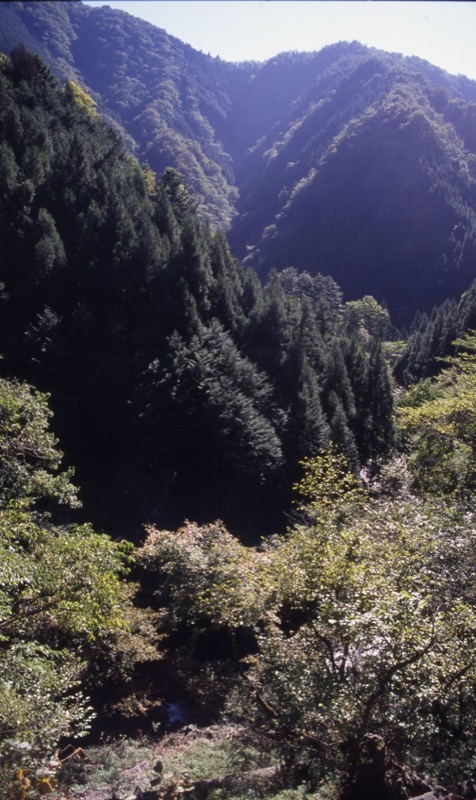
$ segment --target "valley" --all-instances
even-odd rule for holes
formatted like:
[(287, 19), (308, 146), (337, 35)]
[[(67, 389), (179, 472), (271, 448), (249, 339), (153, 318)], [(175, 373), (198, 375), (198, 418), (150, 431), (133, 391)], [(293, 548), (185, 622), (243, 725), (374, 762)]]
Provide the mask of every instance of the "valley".
[(5, 2), (0, 7), (0, 766), (0, 800), (174, 800), (188, 793), (195, 800), (399, 800), (472, 798), (475, 790), (476, 656), (476, 83), (418, 60), (343, 41), (313, 53), (284, 53), (266, 62), (229, 63), (202, 53), (127, 13), (71, 2)]

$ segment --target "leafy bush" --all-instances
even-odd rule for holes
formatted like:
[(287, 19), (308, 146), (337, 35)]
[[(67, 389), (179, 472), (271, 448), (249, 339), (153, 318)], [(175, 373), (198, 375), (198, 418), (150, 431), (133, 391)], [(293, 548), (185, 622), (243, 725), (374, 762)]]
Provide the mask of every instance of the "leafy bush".
[[(73, 736), (80, 737), (88, 730), (93, 713), (82, 686), (89, 644), (124, 628), (124, 617), (131, 600), (123, 584), (130, 547), (97, 533), (87, 524), (56, 525), (53, 521), (55, 507), (77, 506), (76, 490), (70, 482), (70, 473), (60, 471), (61, 454), (49, 429), (49, 413), (45, 398), (27, 386), (0, 380), (0, 444), (2, 456), (0, 474), (0, 650), (0, 797), (11, 800), (12, 795), (23, 800), (54, 789), (61, 760), (58, 753), (59, 742)], [(49, 515), (37, 509), (47, 503), (51, 510)]]
[(189, 526), (176, 534), (152, 533), (140, 558), (153, 572), (161, 593), (169, 586), (169, 601), (191, 625), (219, 626), (233, 638), (241, 628), (251, 634), (255, 643), (242, 663), (241, 676), (228, 698), (228, 712), (274, 742), (291, 774), (301, 759), (311, 764), (314, 784), (339, 778), (344, 786), (368, 790), (371, 782), (385, 797), (387, 773), (402, 762), (419, 771), (430, 771), (440, 780), (450, 780), (472, 756), (474, 742), (476, 663), (474, 640), (476, 621), (474, 512), (415, 497), (405, 500), (366, 495), (354, 476), (345, 473), (342, 458), (331, 451), (306, 462), (307, 473), (298, 486), (307, 500), (300, 521), (284, 536), (275, 538), (259, 548), (244, 548), (218, 526)]

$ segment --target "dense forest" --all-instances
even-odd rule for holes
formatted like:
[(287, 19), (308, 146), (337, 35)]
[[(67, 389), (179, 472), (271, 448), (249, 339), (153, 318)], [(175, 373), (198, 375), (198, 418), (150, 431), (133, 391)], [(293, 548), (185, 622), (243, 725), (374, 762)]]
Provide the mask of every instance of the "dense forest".
[(183, 174), (201, 219), (228, 232), (233, 253), (266, 279), (271, 270), (292, 266), (306, 272), (333, 276), (348, 301), (371, 295), (388, 307), (394, 324), (409, 327), (417, 310), (429, 313), (434, 305), (461, 294), (473, 279), (476, 256), (476, 84), (463, 76), (452, 76), (425, 62), (365, 47), (356, 42), (335, 44), (315, 53), (284, 53), (264, 63), (231, 64), (196, 51), (160, 29), (123, 12), (104, 7), (92, 8), (77, 2), (3, 2), (0, 48), (7, 52), (21, 41), (40, 55), (60, 79), (79, 82), (121, 133), (135, 156), (161, 175), (170, 165)]
[[(476, 294), (473, 234), (476, 126), (474, 85), (419, 62), (371, 52), (355, 43), (304, 56), (288, 54), (264, 65), (231, 65), (205, 56), (126, 15), (73, 3), (6, 3), (1, 41), (22, 41), (0, 55), (0, 305), (0, 800), (174, 799), (188, 792), (197, 800), (237, 800), (248, 797), (282, 800), (395, 800), (476, 796), (475, 754), (476, 688), (475, 504), (476, 466)], [(308, 248), (299, 212), (292, 237), (289, 217), (258, 196), (263, 186), (274, 192), (293, 137), (300, 141), (299, 164), (314, 164), (316, 172), (291, 195), (321, 217), (319, 194), (332, 183), (349, 223), (339, 240), (368, 252), (380, 199), (377, 176), (398, 184), (382, 213), (395, 218), (394, 239), (380, 219), (379, 242), (393, 245), (421, 207), (420, 245), (400, 242), (410, 274), (418, 252), (428, 281), (424, 303), (400, 272), (400, 295), (381, 283), (396, 263), (374, 271), (376, 293), (356, 265), (353, 286), (339, 281), (323, 239), (312, 245), (313, 261), (291, 258), (293, 236)], [(129, 64), (150, 48), (159, 82), (165, 69), (175, 76), (156, 101), (157, 122)], [(194, 162), (214, 187), (214, 197), (201, 196), (193, 170), (175, 157), (197, 135)], [(360, 219), (347, 203), (354, 180), (352, 170), (360, 171), (369, 202)], [(127, 128), (141, 117), (142, 130), (155, 140), (147, 152)], [(247, 113), (268, 94), (274, 101), (247, 130)], [(364, 150), (374, 158), (373, 185), (366, 184)], [(262, 230), (276, 213), (279, 236)], [(106, 43), (111, 51), (110, 70), (100, 61)], [(270, 92), (274, 73), (282, 83), (282, 95)], [(176, 135), (178, 107), (183, 111), (182, 141)], [(274, 244), (261, 251), (253, 230)], [(329, 218), (322, 219), (329, 241), (336, 235)], [(241, 262), (239, 241), (248, 243), (248, 257)], [(236, 140), (225, 138), (234, 118)], [(143, 108), (124, 105), (127, 93)], [(286, 114), (291, 128), (276, 133)], [(95, 57), (85, 58), (87, 35)], [(447, 282), (435, 278), (443, 264)], [(188, 76), (178, 91), (177, 75)]]
[(286, 506), (286, 492), (296, 478), (299, 460), (335, 440), (354, 468), (386, 449), (392, 438), (390, 381), (378, 337), (389, 323), (388, 314), (375, 302), (344, 305), (339, 288), (331, 278), (288, 270), (273, 273), (263, 288), (253, 270), (245, 270), (231, 255), (224, 235), (198, 223), (189, 196), (178, 174), (171, 167), (157, 180), (149, 168), (141, 169), (125, 150), (117, 134), (103, 124), (90, 98), (73, 81), (60, 88), (46, 69), (21, 48), (13, 53), (13, 73), (3, 76), (1, 127), (2, 182), (8, 189), (1, 201), (3, 240), (1, 274), (4, 287), (0, 328), (4, 375), (19, 377), (50, 393), (56, 428), (69, 463), (75, 466), (88, 512), (106, 528), (160, 519), (174, 525), (189, 517), (203, 521), (213, 516), (251, 528), (270, 514), (275, 525)]

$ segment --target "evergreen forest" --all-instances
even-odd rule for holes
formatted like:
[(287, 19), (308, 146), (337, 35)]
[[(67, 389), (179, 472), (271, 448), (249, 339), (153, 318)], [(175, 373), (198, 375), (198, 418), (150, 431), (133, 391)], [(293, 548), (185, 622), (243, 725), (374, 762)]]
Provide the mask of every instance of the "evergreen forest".
[[(420, 62), (342, 43), (315, 54), (285, 54), (265, 64), (230, 64), (205, 56), (126, 14), (69, 3), (6, 3), (1, 15), (0, 95), (0, 800), (173, 800), (189, 793), (192, 800), (395, 800), (476, 797), (476, 262), (476, 85)], [(130, 66), (141, 72), (147, 48), (157, 87), (154, 103)], [(343, 217), (336, 218), (322, 203), (331, 185)], [(110, 69), (99, 69), (105, 40), (111, 50)], [(382, 186), (395, 185), (382, 205)], [(319, 221), (305, 224), (304, 207)], [(269, 92), (277, 76), (283, 93)], [(353, 194), (358, 182), (368, 203)], [(371, 153), (375, 169), (364, 174)]]
[(36, 52), (62, 82), (71, 80), (85, 89), (124, 140), (130, 152), (159, 175), (171, 166), (183, 175), (200, 219), (226, 232), (233, 252), (246, 266), (253, 266), (264, 282), (272, 270), (294, 266), (300, 271), (333, 276), (349, 301), (369, 295), (388, 308), (395, 325), (409, 328), (417, 311), (429, 313), (449, 297), (459, 298), (473, 279), (476, 254), (475, 167), (476, 82), (447, 73), (415, 57), (405, 57), (352, 42), (340, 42), (313, 53), (284, 53), (264, 62), (229, 63), (197, 51), (149, 23), (108, 7), (92, 8), (79, 1), (3, 2), (0, 29), (0, 50), (7, 53), (19, 43)]

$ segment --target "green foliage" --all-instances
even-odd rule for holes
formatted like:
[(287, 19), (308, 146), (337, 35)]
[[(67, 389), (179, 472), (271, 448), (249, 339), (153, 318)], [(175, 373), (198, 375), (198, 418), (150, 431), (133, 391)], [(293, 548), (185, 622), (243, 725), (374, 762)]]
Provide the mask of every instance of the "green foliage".
[(383, 339), (387, 337), (391, 330), (391, 324), (388, 310), (378, 303), (374, 297), (367, 295), (360, 300), (354, 301), (350, 301), (345, 304), (344, 319), (344, 324), (348, 333), (355, 333), (366, 341), (371, 337)]
[(412, 325), (409, 338), (405, 349), (398, 359), (394, 370), (397, 378), (402, 384), (407, 386), (429, 376), (434, 376), (440, 372), (444, 363), (444, 359), (455, 352), (454, 343), (456, 339), (472, 329), (476, 323), (476, 283), (473, 283), (462, 295), (458, 303), (453, 300), (447, 299), (439, 306), (434, 308), (429, 316), (425, 314), (417, 313)]
[[(94, 532), (86, 525), (56, 528), (46, 521), (37, 520), (31, 513), (11, 506), (0, 511), (0, 638), (2, 653), (0, 676), (0, 737), (2, 744), (2, 783), (7, 793), (15, 770), (25, 768), (30, 774), (51, 761), (60, 740), (85, 735), (93, 715), (80, 681), (85, 675), (88, 643), (124, 626), (124, 610), (129, 601), (120, 581), (128, 548)], [(12, 741), (23, 743), (22, 747), (13, 745)]]
[(76, 103), (79, 107), (84, 109), (91, 114), (98, 114), (97, 108), (97, 104), (90, 95), (86, 92), (76, 83), (70, 80), (65, 83), (65, 96), (70, 100)]
[(155, 589), (157, 600), (165, 616), (167, 629), (172, 630), (184, 624), (196, 633), (200, 632), (200, 627), (209, 625), (233, 631), (241, 627), (253, 627), (262, 616), (266, 593), (266, 579), (267, 559), (257, 560), (253, 549), (248, 548), (241, 544), (220, 523), (204, 526), (188, 523), (176, 532), (149, 529), (147, 540), (136, 556), (138, 563), (146, 572), (148, 577), (146, 583)]
[(331, 513), (341, 513), (342, 509), (346, 507), (353, 509), (364, 503), (364, 494), (362, 484), (350, 470), (345, 456), (332, 447), (312, 458), (308, 458), (301, 462), (304, 474), (301, 480), (294, 486), (294, 490), (302, 497), (298, 505), (304, 508), (308, 514), (319, 519), (322, 515), (326, 516)]
[(475, 481), (475, 444), (476, 422), (474, 412), (474, 399), (476, 388), (476, 338), (473, 331), (455, 343), (460, 349), (456, 355), (446, 360), (449, 364), (431, 384), (428, 380), (418, 384), (405, 394), (398, 413), (399, 423), (404, 439), (410, 451), (409, 463), (417, 489), (430, 493), (447, 495), (455, 493), (464, 497), (473, 492)]
[(205, 514), (215, 500), (224, 512), (241, 507), (248, 501), (247, 490), (255, 491), (258, 486), (269, 481), (282, 464), (282, 453), (279, 433), (280, 413), (272, 399), (272, 390), (265, 375), (240, 353), (229, 334), (215, 321), (208, 327), (198, 325), (198, 331), (188, 342), (175, 333), (169, 340), (169, 352), (165, 362), (153, 361), (143, 382), (146, 395), (145, 421), (154, 433), (144, 443), (145, 458), (158, 459), (157, 447), (167, 454), (167, 462), (163, 466), (167, 471), (174, 470), (178, 490), (187, 491), (197, 513)]
[(0, 793), (1, 798), (35, 798), (42, 794), (41, 788), (53, 792), (57, 785), (57, 775), (62, 763), (56, 750), (60, 740), (71, 735), (82, 736), (87, 730), (92, 714), (92, 710), (80, 688), (81, 663), (67, 652), (56, 652), (46, 646), (32, 643), (23, 643), (9, 649), (2, 659), (0, 667), (0, 696), (2, 707), (0, 722), (0, 774), (2, 782)]
[(131, 602), (122, 581), (126, 573), (130, 547), (97, 533), (88, 525), (56, 525), (52, 519), (65, 506), (79, 506), (75, 490), (70, 482), (71, 472), (60, 471), (61, 454), (49, 427), (51, 415), (45, 397), (26, 385), (0, 379), (0, 436), (1, 458), (0, 485), (0, 681), (0, 796), (6, 800), (16, 795), (23, 800), (54, 789), (61, 760), (56, 752), (60, 741), (73, 736), (82, 736), (88, 730), (93, 714), (84, 690), (84, 678), (91, 644), (124, 628)]
[(391, 385), (387, 366), (374, 336), (367, 335), (364, 341), (348, 337), (340, 291), (332, 279), (319, 275), (315, 276), (289, 268), (279, 273), (272, 273), (263, 291), (263, 301), (255, 306), (245, 330), (245, 347), (247, 352), (271, 377), (279, 404), (287, 413), (287, 422), (283, 431), (283, 442), (289, 481), (295, 481), (297, 463), (304, 457), (314, 455), (332, 440), (342, 450), (353, 469), (385, 453), (393, 442)]
[[(378, 737), (387, 749), (387, 767), (394, 759), (433, 771), (443, 780), (462, 767), (462, 748), (468, 757), (474, 742), (464, 736), (475, 710), (469, 698), (474, 679), (470, 632), (474, 623), (474, 593), (466, 590), (460, 576), (473, 573), (471, 518), (462, 523), (458, 510), (448, 513), (443, 507), (379, 502), (355, 509), (355, 515), (339, 526), (323, 516), (316, 525), (293, 530), (277, 556), (285, 612), (261, 638), (259, 655), (253, 659), (250, 678), (270, 708), (262, 723), (287, 739), (289, 748), (312, 747), (322, 770), (338, 766), (351, 781), (356, 780), (368, 737)], [(438, 754), (446, 748), (451, 751), (447, 762), (438, 764)], [(467, 703), (463, 720), (460, 703), (464, 696)], [(453, 559), (460, 548), (462, 558)]]
[(62, 454), (57, 448), (57, 441), (50, 429), (51, 412), (47, 404), (49, 397), (33, 390), (28, 384), (13, 383), (0, 378), (0, 502), (3, 507), (12, 499), (23, 498), (40, 505), (53, 502), (72, 507), (80, 506), (76, 489), (71, 482), (73, 470), (60, 470)]
[[(244, 549), (220, 528), (190, 526), (176, 534), (152, 532), (140, 558), (150, 575), (155, 575), (163, 607), (180, 610), (180, 619), (192, 627), (220, 626), (232, 636), (241, 626), (255, 637), (251, 654), (244, 658), (241, 681), (229, 697), (228, 712), (245, 720), (278, 746), (289, 768), (303, 757), (312, 762), (315, 780), (336, 779), (363, 792), (378, 790), (385, 795), (387, 772), (404, 763), (418, 771), (430, 772), (438, 781), (453, 781), (474, 751), (472, 729), (476, 712), (473, 695), (476, 679), (473, 634), (476, 617), (474, 587), (474, 515), (439, 503), (366, 497), (340, 456), (330, 453), (308, 463), (308, 472), (299, 489), (309, 499), (307, 519), (261, 548)], [(379, 761), (379, 778), (364, 766)]]

